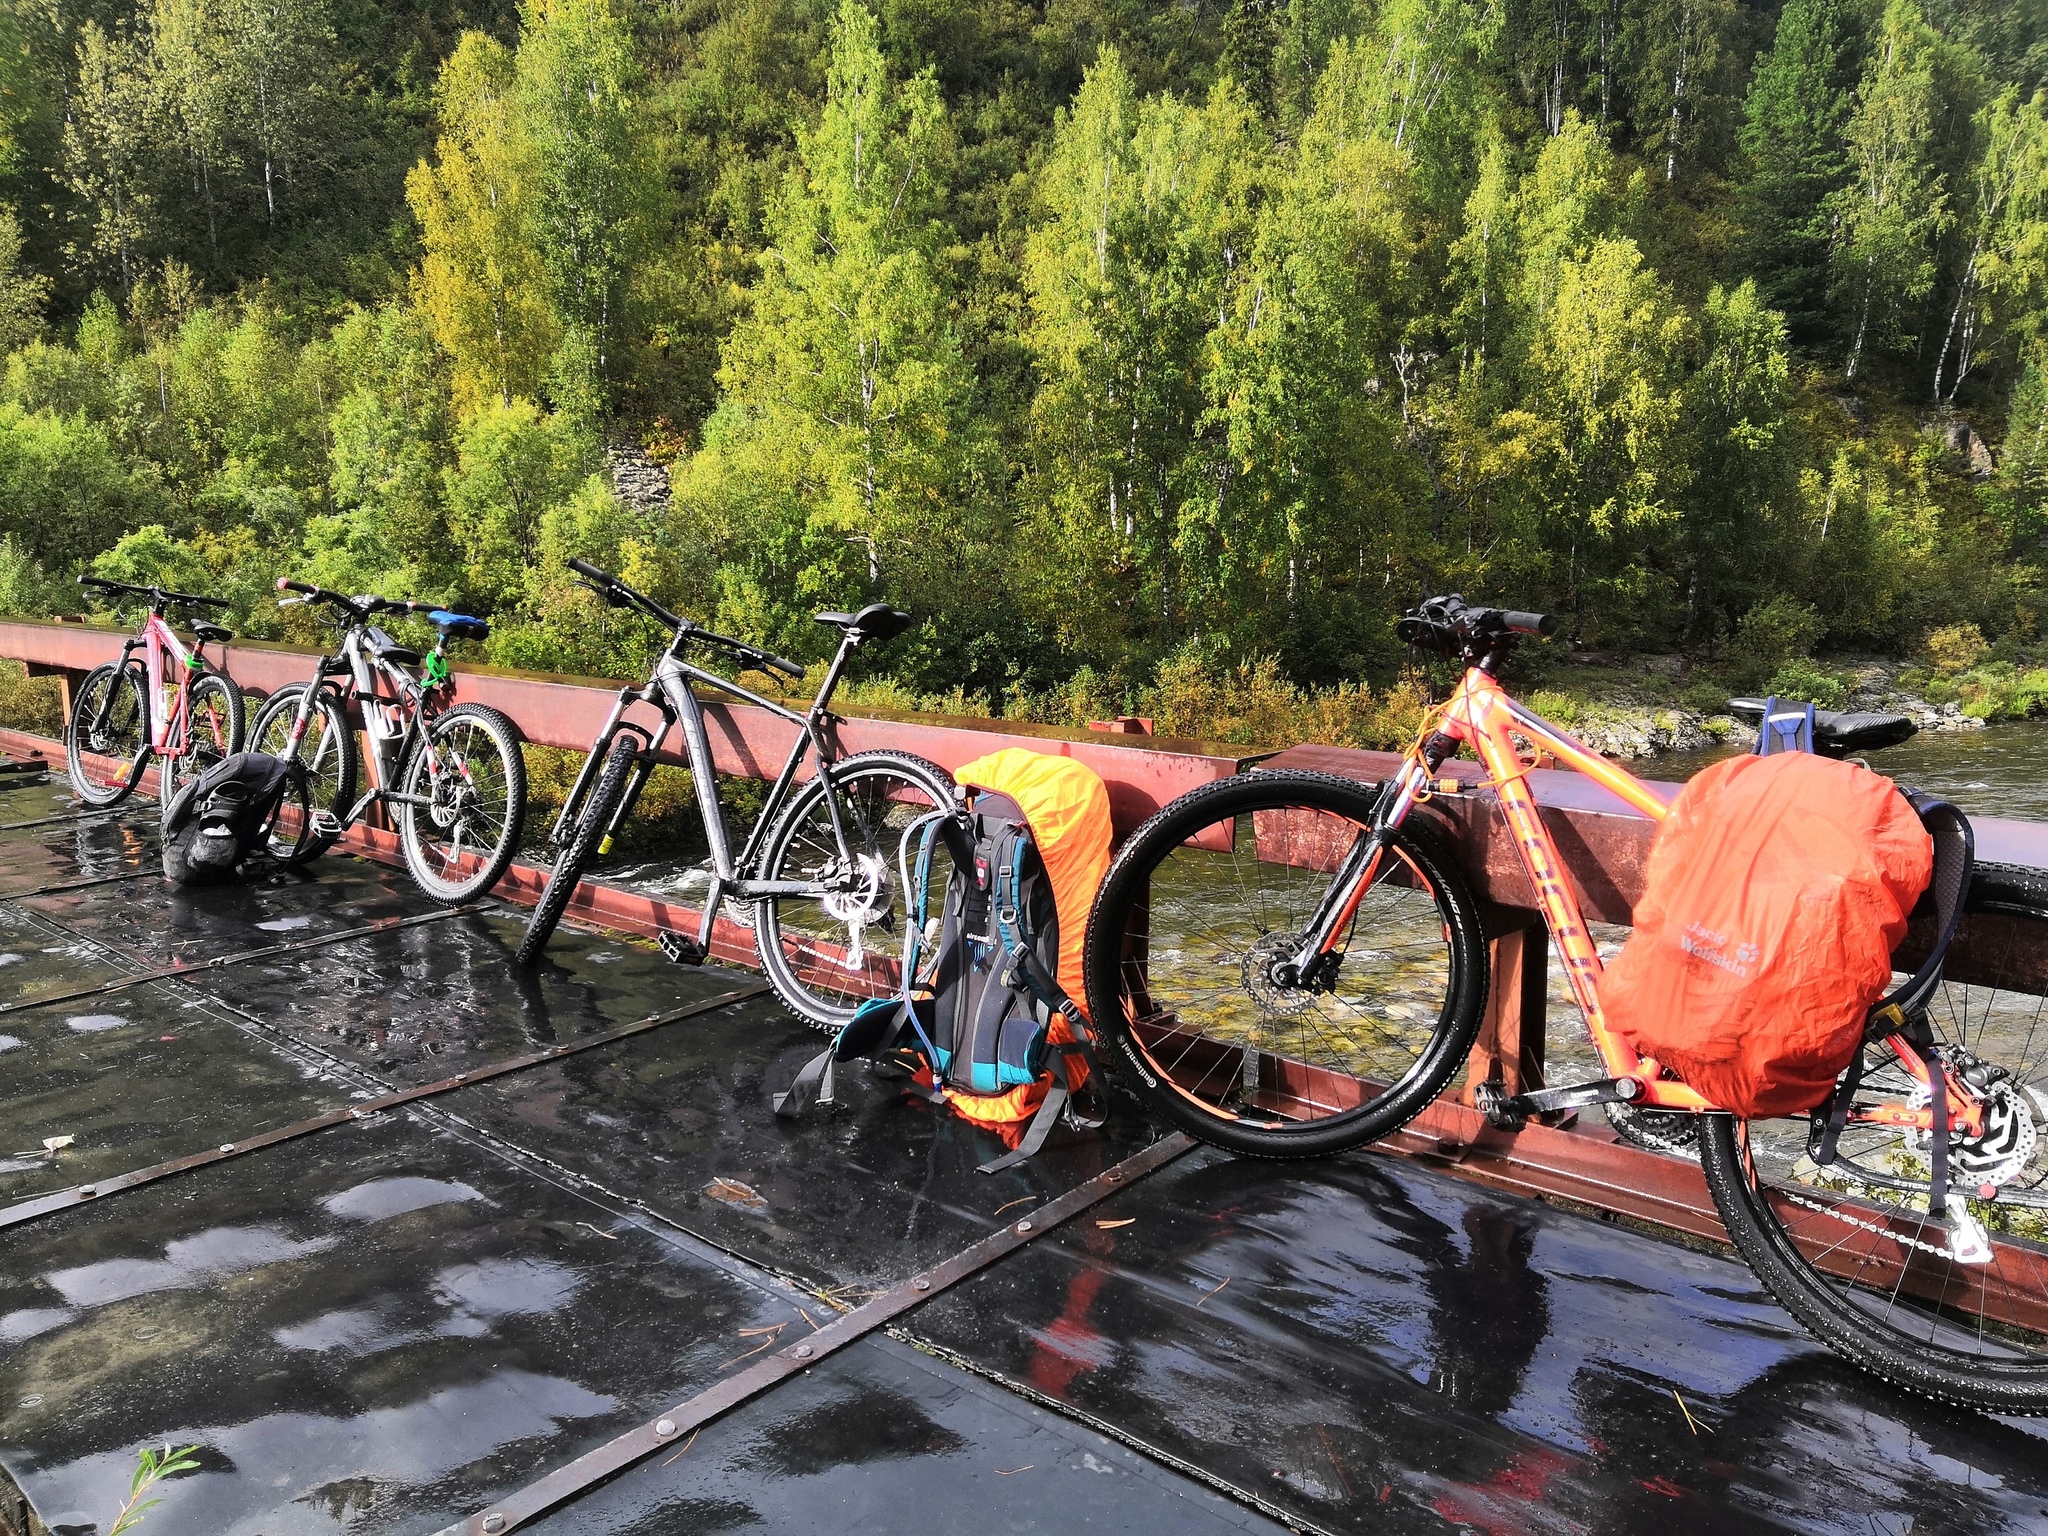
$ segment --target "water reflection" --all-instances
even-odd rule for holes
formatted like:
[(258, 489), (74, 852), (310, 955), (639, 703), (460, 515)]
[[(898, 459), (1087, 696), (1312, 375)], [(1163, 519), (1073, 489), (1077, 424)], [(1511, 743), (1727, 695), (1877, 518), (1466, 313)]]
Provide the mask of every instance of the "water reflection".
[[(2048, 724), (2029, 722), (1952, 732), (1923, 732), (1903, 744), (1870, 755), (1870, 765), (1888, 776), (1944, 796), (1972, 815), (2048, 821)], [(1643, 778), (1676, 781), (1687, 779), (1709, 764), (1732, 754), (1734, 748), (1701, 753), (1672, 753), (1630, 763), (1630, 770)]]

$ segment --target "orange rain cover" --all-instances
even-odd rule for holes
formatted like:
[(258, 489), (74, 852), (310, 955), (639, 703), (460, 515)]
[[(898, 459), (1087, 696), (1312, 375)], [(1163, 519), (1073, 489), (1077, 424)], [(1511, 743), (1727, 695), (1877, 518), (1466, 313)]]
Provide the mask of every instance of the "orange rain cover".
[(969, 763), (954, 772), (958, 783), (1008, 796), (1024, 813), (1053, 888), (1059, 924), (1058, 981), (1086, 1013), (1083, 957), (1089, 913), (1111, 860), (1112, 823), (1106, 788), (1098, 773), (1072, 759), (1009, 747)]
[(1890, 985), (1892, 951), (1905, 934), (1908, 914), (1932, 877), (1932, 842), (1918, 817), (1892, 781), (1855, 765), (1802, 752), (1732, 758), (1707, 768), (1685, 786), (1657, 833), (1633, 933), (1601, 980), (1600, 995), (1612, 1028), (1722, 1108), (1749, 1118), (1805, 1112), (1821, 1104), (1857, 1049), (1869, 1010)]

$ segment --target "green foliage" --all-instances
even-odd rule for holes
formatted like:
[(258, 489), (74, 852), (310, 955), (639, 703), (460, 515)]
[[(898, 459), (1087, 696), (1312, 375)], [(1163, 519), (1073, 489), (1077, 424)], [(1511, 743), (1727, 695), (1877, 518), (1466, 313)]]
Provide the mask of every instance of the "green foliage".
[(0, 617), (47, 618), (78, 606), (77, 591), (55, 580), (12, 534), (0, 535)]
[(1939, 627), (1928, 634), (1924, 648), (1931, 663), (1938, 672), (1951, 673), (1967, 670), (1981, 660), (1990, 647), (1976, 624), (1967, 623)]
[(1852, 176), (1845, 138), (1862, 54), (1861, 9), (1849, 0), (1789, 0), (1779, 16), (1770, 51), (1760, 60), (1749, 88), (1739, 140), (1741, 155), (1737, 208), (1743, 232), (1740, 254), (1763, 302), (1783, 314), (1789, 333), (1802, 343), (1813, 343), (1828, 333), (1829, 200)]
[(160, 1481), (196, 1471), (199, 1465), (195, 1455), (200, 1448), (196, 1445), (174, 1450), (167, 1441), (162, 1448), (144, 1447), (138, 1454), (138, 1466), (131, 1479), (129, 1494), (109, 1530), (109, 1536), (124, 1536), (142, 1522), (145, 1512), (163, 1502), (162, 1498), (144, 1498)]
[(26, 411), (14, 403), (0, 404), (0, 533), (10, 536), (27, 555), (52, 571), (69, 571), (159, 510), (162, 501), (158, 487), (117, 452), (104, 428), (79, 416), (61, 417), (47, 410)]
[(1732, 681), (1741, 688), (1763, 683), (1796, 659), (1807, 658), (1825, 631), (1824, 621), (1813, 607), (1781, 593), (1758, 604), (1743, 616), (1728, 649), (1727, 662)]
[[(1704, 690), (1814, 677), (1816, 643), (1906, 650), (1930, 631), (1972, 625), (1998, 647), (1929, 681), (1975, 709), (2022, 708), (2026, 637), (2040, 624), (2048, 499), (2048, 40), (2042, 7), (1934, 6), (1923, 0), (1653, 0), (1546, 8), (1459, 0), (1240, 0), (1208, 8), (837, 0), (452, 0), (429, 8), (387, 0), (152, 0), (132, 7), (0, 7), (0, 598), (39, 607), (90, 559), (178, 570), (233, 597), (236, 626), (270, 632), (274, 574), (490, 610), (494, 661), (631, 675), (660, 637), (589, 602), (560, 569), (568, 553), (602, 561), (695, 614), (813, 659), (827, 646), (810, 613), (887, 597), (921, 621), (853, 680), (848, 699), (1066, 721), (1148, 712), (1197, 734), (1390, 741), (1407, 715), (1390, 620), (1414, 598), (1443, 590), (1567, 613), (1576, 645), (1686, 651)], [(603, 478), (606, 451), (639, 444), (671, 471), (673, 504), (622, 503)], [(1995, 455), (1955, 453), (1966, 424)]]
[(1779, 666), (1763, 685), (1765, 693), (1771, 697), (1802, 702), (1810, 702), (1823, 709), (1838, 710), (1847, 702), (1848, 687), (1842, 678), (1823, 669), (1807, 657), (1793, 657)]

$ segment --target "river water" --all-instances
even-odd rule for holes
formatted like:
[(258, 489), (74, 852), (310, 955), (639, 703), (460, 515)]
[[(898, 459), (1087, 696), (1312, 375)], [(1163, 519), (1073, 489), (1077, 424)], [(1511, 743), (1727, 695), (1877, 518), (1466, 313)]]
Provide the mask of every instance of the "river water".
[[(1952, 732), (1923, 732), (1901, 745), (1870, 754), (1867, 760), (1872, 768), (1911, 786), (1940, 794), (1968, 814), (2031, 820), (2048, 820), (2048, 723), (2029, 722)], [(1629, 763), (1630, 770), (1645, 779), (1684, 780), (1710, 763), (1733, 754), (1736, 748), (1700, 753), (1670, 753)]]

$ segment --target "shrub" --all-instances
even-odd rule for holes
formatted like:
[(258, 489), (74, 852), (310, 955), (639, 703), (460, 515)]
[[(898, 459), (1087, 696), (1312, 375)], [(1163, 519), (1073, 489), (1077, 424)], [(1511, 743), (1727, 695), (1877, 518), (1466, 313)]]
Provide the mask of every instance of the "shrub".
[(0, 535), (0, 616), (48, 618), (61, 612), (75, 611), (79, 605), (77, 589), (52, 578), (12, 535)]
[(25, 664), (10, 660), (0, 660), (0, 725), (49, 737), (61, 737), (64, 729), (58, 679), (54, 677), (28, 677)]
[(1739, 687), (1753, 687), (1763, 682), (1794, 658), (1808, 656), (1826, 628), (1814, 607), (1782, 593), (1751, 608), (1741, 620), (1728, 651), (1731, 680)]
[(1967, 670), (1984, 657), (1990, 646), (1975, 623), (1962, 623), (1933, 629), (1926, 637), (1924, 648), (1935, 669), (1943, 673), (1955, 673)]
[(1808, 658), (1796, 657), (1781, 665), (1765, 685), (1767, 693), (1778, 698), (1812, 703), (1823, 709), (1840, 709), (1847, 701), (1848, 685), (1841, 677), (1826, 672)]

